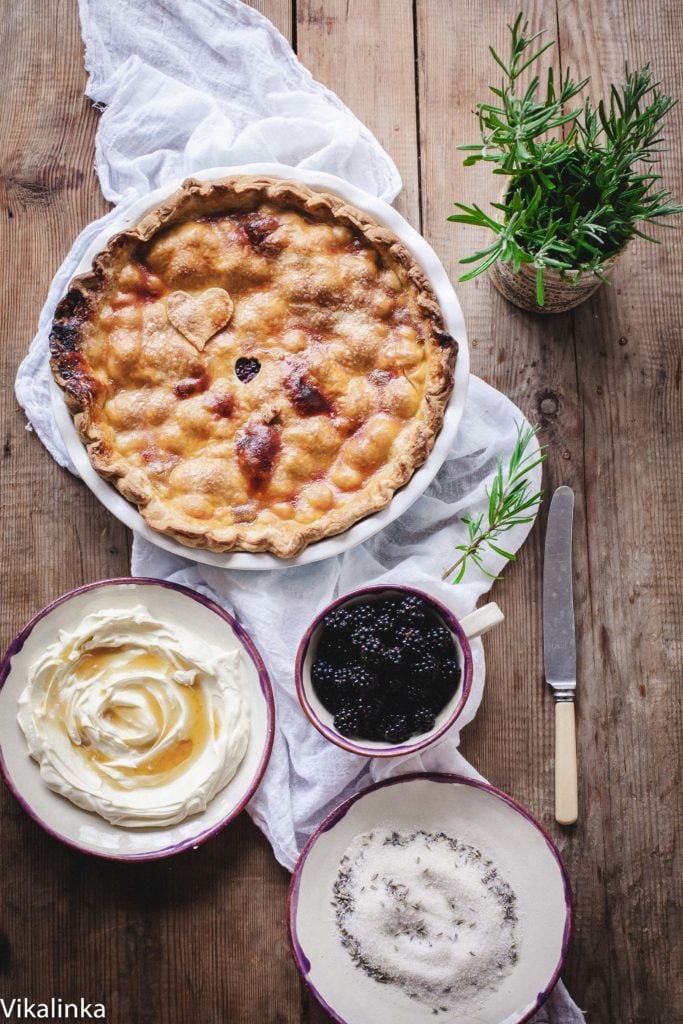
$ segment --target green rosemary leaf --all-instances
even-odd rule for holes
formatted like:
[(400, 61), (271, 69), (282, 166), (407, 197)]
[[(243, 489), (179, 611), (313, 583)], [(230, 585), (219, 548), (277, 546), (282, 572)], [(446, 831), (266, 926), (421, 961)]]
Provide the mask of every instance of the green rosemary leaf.
[(544, 306), (545, 299), (544, 286), (544, 275), (542, 266), (538, 266), (536, 269), (536, 301), (539, 306)]
[(493, 551), (509, 560), (516, 560), (516, 557), (514, 553), (509, 552), (502, 548), (496, 545), (491, 541), (489, 539), (488, 545)]
[(484, 271), (494, 264), (498, 260), (498, 255), (494, 252), (477, 267), (471, 271), (459, 277), (459, 282), (466, 282), (473, 279), (478, 276)]
[(554, 45), (554, 41), (550, 41), (543, 46), (532, 56), (525, 61), (521, 66), (516, 69), (515, 78), (522, 74), (533, 62), (540, 58), (540, 56)]
[(489, 51), (494, 60), (500, 67), (506, 75), (508, 73), (506, 65), (502, 59), (498, 55), (491, 45), (489, 47)]
[(454, 584), (460, 583), (464, 576), (466, 569), (466, 563), (463, 561), (460, 568), (458, 573), (454, 580)]

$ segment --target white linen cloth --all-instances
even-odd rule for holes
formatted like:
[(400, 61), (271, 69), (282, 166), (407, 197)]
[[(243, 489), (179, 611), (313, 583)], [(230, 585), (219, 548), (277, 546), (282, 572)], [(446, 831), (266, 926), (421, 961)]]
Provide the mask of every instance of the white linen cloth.
[[(315, 82), (268, 20), (235, 0), (79, 0), (89, 79), (86, 94), (103, 109), (96, 142), (96, 166), (104, 195), (119, 207), (83, 230), (54, 279), (29, 353), (19, 369), (15, 393), (44, 444), (59, 463), (74, 471), (57, 430), (50, 407), (47, 338), (54, 309), (87, 246), (114, 215), (151, 190), (202, 168), (266, 160), (332, 172), (390, 202), (402, 186), (396, 167), (364, 125), (326, 88)], [(387, 775), (425, 769), (479, 775), (458, 752), (459, 735), (455, 730), (420, 756), (368, 762), (333, 747), (311, 728), (300, 709), (294, 692), (292, 669), (297, 642), (315, 614), (335, 596), (371, 583), (394, 581), (417, 586), (439, 598), (462, 618), (489, 588), (491, 580), (474, 570), (456, 587), (439, 579), (443, 570), (455, 560), (454, 546), (467, 536), (459, 517), (484, 507), (487, 486), (499, 458), (508, 458), (524, 416), (509, 400), (477, 378), (472, 378), (463, 423), (450, 456), (426, 494), (401, 518), (365, 544), (338, 557), (303, 568), (254, 572), (217, 570), (168, 553), (135, 536), (131, 567), (133, 574), (176, 580), (212, 596), (238, 616), (261, 650), (273, 683), (278, 710), (274, 751), (262, 785), (248, 809), (267, 836), (279, 861), (291, 869), (304, 841), (328, 810), (359, 787)], [(534, 1020), (539, 1024), (576, 1024), (584, 1019), (560, 984)], [(482, 697), (484, 678), (482, 642), (473, 641), (474, 683), (459, 728), (473, 719)], [(506, 536), (506, 548), (517, 551), (530, 527), (519, 527)], [(504, 560), (497, 555), (488, 562), (492, 573), (501, 569)]]

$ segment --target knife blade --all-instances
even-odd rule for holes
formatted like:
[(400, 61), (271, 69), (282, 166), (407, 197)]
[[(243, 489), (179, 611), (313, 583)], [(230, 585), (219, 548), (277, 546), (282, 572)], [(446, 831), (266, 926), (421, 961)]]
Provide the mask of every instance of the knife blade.
[(549, 512), (546, 532), (543, 577), (543, 632), (545, 677), (555, 696), (555, 817), (559, 824), (572, 824), (578, 819), (578, 788), (574, 704), (576, 688), (576, 649), (572, 575), (572, 533), (574, 502), (574, 493), (570, 487), (562, 486), (554, 492)]

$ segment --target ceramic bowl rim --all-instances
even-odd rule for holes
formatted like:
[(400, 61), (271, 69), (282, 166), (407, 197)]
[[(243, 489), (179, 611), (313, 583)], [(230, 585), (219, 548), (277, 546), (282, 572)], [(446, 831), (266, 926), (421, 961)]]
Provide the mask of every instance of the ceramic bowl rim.
[(349, 1024), (325, 1000), (309, 979), (310, 963), (298, 940), (296, 923), (302, 872), (309, 854), (320, 836), (334, 827), (357, 801), (377, 790), (387, 787), (420, 780), (444, 784), (459, 784), (469, 786), (491, 794), (507, 804), (529, 822), (540, 834), (558, 866), (562, 882), (566, 913), (559, 959), (549, 981), (535, 999), (533, 1006), (513, 1024), (527, 1024), (551, 994), (557, 983), (566, 958), (572, 930), (573, 916), (571, 886), (567, 870), (556, 844), (544, 826), (517, 800), (486, 781), (446, 772), (411, 772), (373, 783), (347, 798), (331, 811), (317, 827), (304, 845), (292, 872), (287, 899), (287, 924), (290, 949), (303, 983), (324, 1009), (337, 1024)]
[(232, 615), (211, 599), (183, 585), (152, 577), (123, 576), (104, 579), (78, 586), (50, 602), (30, 619), (9, 644), (0, 663), (0, 691), (9, 676), (13, 657), (21, 651), (36, 625), (61, 605), (82, 593), (108, 586), (139, 584), (146, 586), (157, 586), (175, 591), (202, 604), (225, 620), (246, 650), (254, 665), (266, 705), (266, 734), (264, 746), (255, 773), (244, 795), (237, 804), (221, 821), (195, 836), (161, 849), (142, 853), (123, 854), (84, 847), (75, 840), (62, 835), (44, 821), (30, 803), (19, 791), (10, 776), (0, 743), (0, 775), (8, 789), (28, 816), (42, 828), (47, 834), (81, 853), (107, 860), (132, 862), (163, 859), (200, 845), (220, 832), (242, 812), (260, 784), (272, 753), (275, 727), (275, 702), (268, 673), (260, 654), (251, 638), (244, 628)]
[[(332, 601), (316, 616), (304, 633), (297, 649), (294, 677), (297, 696), (303, 711), (313, 726), (328, 740), (346, 751), (360, 756), (385, 758), (409, 755), (430, 746), (443, 736), (455, 723), (462, 713), (471, 691), (473, 672), (471, 647), (460, 621), (451, 610), (440, 601), (422, 590), (403, 584), (385, 583), (359, 588)], [(360, 597), (389, 591), (418, 596), (434, 608), (456, 635), (463, 654), (460, 698), (445, 722), (434, 732), (428, 733), (416, 741), (382, 747), (367, 747), (343, 736), (320, 719), (310, 703), (307, 692), (310, 681), (304, 683), (304, 663), (315, 631), (324, 617), (333, 609)]]

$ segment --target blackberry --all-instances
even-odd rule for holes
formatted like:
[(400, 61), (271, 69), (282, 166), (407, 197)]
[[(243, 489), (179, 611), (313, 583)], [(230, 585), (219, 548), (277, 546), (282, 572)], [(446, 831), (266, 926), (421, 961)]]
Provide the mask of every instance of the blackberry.
[(461, 670), (455, 659), (448, 659), (442, 666), (438, 676), (430, 688), (431, 699), (430, 703), (436, 712), (440, 711), (456, 693), (460, 680)]
[(385, 647), (382, 655), (381, 666), (386, 671), (395, 673), (399, 673), (403, 664), (403, 659), (401, 649), (399, 646)]
[(420, 660), (424, 655), (429, 653), (431, 648), (425, 635), (415, 629), (411, 628), (404, 632), (401, 643), (404, 659), (408, 664)]
[(311, 677), (314, 690), (323, 704), (326, 704), (326, 698), (328, 698), (334, 685), (334, 681), (335, 667), (325, 660), (318, 660), (313, 665), (311, 671)]
[(427, 609), (423, 599), (415, 595), (410, 595), (399, 600), (396, 607), (396, 618), (405, 624), (409, 624), (413, 626), (419, 626), (425, 623), (427, 616)]
[(435, 713), (433, 709), (427, 705), (423, 705), (415, 709), (410, 716), (410, 720), (413, 733), (423, 734), (430, 731), (435, 726)]
[(373, 695), (359, 699), (355, 705), (361, 720), (362, 737), (370, 739), (378, 739), (382, 737), (377, 734), (378, 722), (383, 711), (383, 705), (381, 699)]
[(375, 618), (374, 606), (371, 602), (367, 604), (358, 604), (353, 606), (347, 610), (351, 624), (351, 629), (356, 629), (363, 626), (370, 626)]
[(382, 642), (378, 637), (370, 635), (364, 641), (358, 652), (359, 660), (370, 668), (375, 668), (379, 666), (383, 663), (384, 652), (385, 648)]
[(430, 654), (426, 654), (412, 663), (410, 671), (411, 677), (416, 683), (428, 685), (436, 681), (440, 674), (439, 670), (439, 666), (435, 658)]
[(332, 610), (323, 620), (323, 634), (327, 634), (330, 636), (339, 636), (348, 634), (353, 627), (354, 623), (352, 616), (352, 610), (343, 607), (339, 607)]
[(351, 665), (346, 670), (347, 675), (346, 680), (349, 692), (356, 698), (361, 698), (373, 690), (376, 684), (376, 678), (372, 673), (362, 666), (356, 665)]
[(358, 735), (361, 726), (362, 720), (361, 716), (357, 708), (353, 706), (342, 706), (334, 716), (334, 727), (343, 735), (348, 737)]
[(391, 713), (384, 716), (377, 725), (381, 733), (383, 738), (390, 743), (400, 744), (409, 738), (411, 734), (411, 726), (408, 717), (402, 713)]
[(396, 639), (396, 621), (394, 616), (387, 610), (378, 613), (373, 622), (373, 629), (376, 635), (385, 639)]
[(322, 687), (313, 686), (319, 698), (324, 707), (333, 714), (337, 713), (343, 706), (349, 702), (350, 684), (350, 668), (332, 666), (332, 672), (326, 675), (325, 682)]
[(336, 686), (340, 688), (343, 687), (348, 687), (351, 681), (352, 672), (352, 668), (348, 666), (342, 666), (340, 667), (336, 667), (334, 671), (334, 681)]
[(441, 671), (442, 676), (446, 675), (456, 677), (459, 679), (461, 670), (455, 654), (452, 656), (447, 658), (442, 662)]
[(439, 674), (439, 685), (452, 696), (460, 682), (461, 672), (460, 666), (455, 658), (449, 658), (442, 662)]
[(444, 626), (435, 626), (428, 630), (424, 637), (424, 642), (428, 650), (435, 656), (440, 659), (453, 658), (455, 651), (454, 641), (451, 632)]
[(335, 667), (324, 659), (317, 659), (314, 663), (311, 669), (311, 674), (314, 684), (319, 683), (317, 682), (323, 683), (329, 679), (331, 679), (335, 671)]
[(363, 624), (354, 628), (350, 634), (349, 639), (354, 649), (360, 652), (366, 644), (377, 639), (376, 635), (372, 626), (367, 624)]

